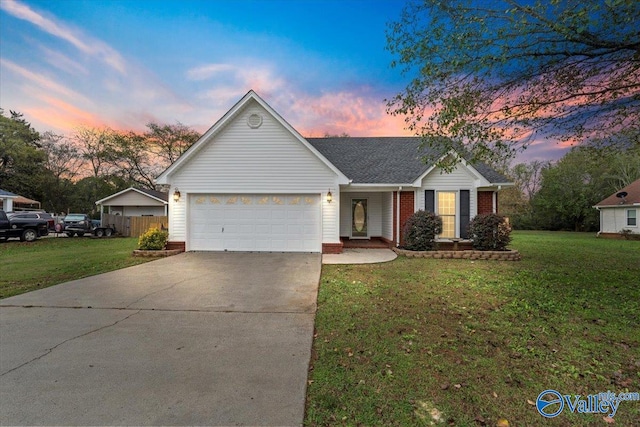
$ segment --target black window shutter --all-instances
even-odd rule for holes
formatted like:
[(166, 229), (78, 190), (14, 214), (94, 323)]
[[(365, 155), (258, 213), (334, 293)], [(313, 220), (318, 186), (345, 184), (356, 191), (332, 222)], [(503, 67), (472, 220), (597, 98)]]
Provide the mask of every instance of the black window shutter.
[(433, 190), (425, 190), (425, 211), (427, 212), (431, 212), (435, 213), (435, 191)]
[(460, 237), (465, 239), (469, 237), (468, 234), (468, 230), (470, 219), (470, 190), (460, 190), (460, 215), (459, 219), (460, 223)]

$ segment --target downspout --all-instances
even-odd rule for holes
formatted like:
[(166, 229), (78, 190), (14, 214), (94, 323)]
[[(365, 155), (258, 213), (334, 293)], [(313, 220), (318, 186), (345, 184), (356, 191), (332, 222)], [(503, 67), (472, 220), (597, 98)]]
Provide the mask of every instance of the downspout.
[(396, 209), (396, 235), (397, 239), (396, 240), (396, 247), (400, 247), (400, 193), (404, 187), (400, 186), (399, 187), (397, 192)]

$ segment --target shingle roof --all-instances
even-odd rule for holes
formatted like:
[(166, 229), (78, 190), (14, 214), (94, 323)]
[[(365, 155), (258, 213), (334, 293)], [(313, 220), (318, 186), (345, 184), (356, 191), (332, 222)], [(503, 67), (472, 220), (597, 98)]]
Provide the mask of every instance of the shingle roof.
[[(331, 137), (327, 138), (306, 138), (314, 147), (350, 179), (355, 183), (388, 184), (405, 184), (412, 183), (428, 170), (433, 165), (422, 162), (422, 156), (433, 154), (438, 157), (438, 152), (431, 148), (427, 147), (420, 149), (422, 139), (418, 137)], [(506, 183), (510, 181), (484, 163), (477, 163), (472, 166), (485, 178), (491, 183)]]
[[(603, 200), (596, 205), (596, 207), (605, 207), (626, 206), (636, 204), (640, 204), (640, 178), (627, 186), (621, 189)], [(617, 197), (617, 194), (623, 193), (621, 192), (625, 192), (628, 194), (624, 197)]]
[(168, 193), (161, 192), (159, 191), (142, 188), (137, 188), (137, 190), (142, 192), (148, 195), (164, 201), (168, 203)]

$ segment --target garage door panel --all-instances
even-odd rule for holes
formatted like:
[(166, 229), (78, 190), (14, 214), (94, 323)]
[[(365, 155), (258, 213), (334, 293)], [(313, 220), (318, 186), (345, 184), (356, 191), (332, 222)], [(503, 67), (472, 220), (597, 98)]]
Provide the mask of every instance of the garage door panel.
[(278, 221), (285, 220), (286, 218), (286, 211), (282, 210), (271, 210), (271, 219), (274, 221)]
[(209, 194), (205, 195), (191, 195), (189, 205), (189, 238), (187, 246), (189, 250), (267, 251), (320, 252), (321, 248), (321, 207), (319, 195), (260, 195), (240, 194), (230, 195)]
[(303, 230), (304, 232), (304, 228), (302, 226), (293, 224), (288, 224), (287, 227), (287, 235), (293, 235), (295, 236), (300, 235), (304, 235)]

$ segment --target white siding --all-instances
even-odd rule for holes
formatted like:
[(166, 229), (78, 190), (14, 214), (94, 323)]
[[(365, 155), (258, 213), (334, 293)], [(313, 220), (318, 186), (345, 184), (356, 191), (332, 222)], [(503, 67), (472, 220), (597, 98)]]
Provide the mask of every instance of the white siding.
[(640, 234), (640, 226), (636, 225), (635, 227), (627, 226), (627, 220), (626, 213), (628, 209), (636, 209), (638, 218), (637, 223), (640, 223), (640, 208), (619, 207), (617, 208), (601, 208), (600, 215), (601, 220), (600, 231), (604, 233), (618, 233), (623, 229), (631, 230), (635, 234)]
[(393, 240), (393, 196), (391, 192), (387, 192), (382, 194), (381, 201), (381, 236), (389, 240)]
[[(170, 200), (170, 241), (184, 241), (187, 235), (185, 224), (186, 218), (185, 203), (188, 194), (200, 193), (295, 194), (321, 194), (322, 205), (323, 243), (335, 243), (340, 241), (337, 226), (339, 202), (338, 176), (330, 169), (281, 124), (255, 101), (250, 101), (244, 109), (207, 143), (202, 146), (201, 150), (171, 176), (172, 187), (178, 187), (182, 195), (181, 200), (177, 204)], [(252, 114), (260, 114), (263, 119), (262, 125), (256, 129), (250, 128), (245, 120)], [(335, 200), (330, 204), (326, 203), (325, 196), (330, 188)]]
[(341, 201), (340, 218), (340, 236), (351, 237), (351, 231), (352, 222), (351, 213), (351, 199), (368, 199), (367, 205), (368, 211), (368, 227), (369, 237), (373, 236), (377, 237), (382, 235), (382, 193), (364, 192), (357, 193), (355, 192), (343, 192), (340, 197)]
[[(458, 164), (455, 169), (450, 173), (444, 173), (440, 168), (436, 168), (423, 179), (421, 188), (416, 197), (416, 206), (418, 210), (424, 210), (425, 206), (425, 195), (424, 191), (428, 189), (439, 191), (457, 191), (463, 189), (470, 190), (470, 218), (476, 217), (477, 211), (477, 199), (476, 182), (475, 178), (464, 165)], [(459, 213), (459, 196), (457, 199)]]
[(113, 198), (107, 201), (104, 205), (107, 206), (164, 206), (163, 202), (149, 197), (141, 194), (135, 191), (131, 190)]

